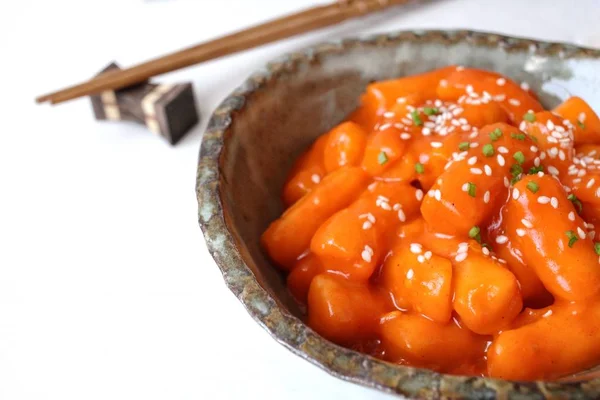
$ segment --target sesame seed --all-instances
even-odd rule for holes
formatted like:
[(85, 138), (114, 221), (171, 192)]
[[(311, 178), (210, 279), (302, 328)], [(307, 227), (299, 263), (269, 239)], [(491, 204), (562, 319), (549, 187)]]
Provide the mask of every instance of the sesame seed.
[(548, 120), (546, 124), (546, 127), (549, 129), (547, 130), (553, 131), (555, 127), (555, 126), (552, 120)]
[(480, 175), (484, 172), (479, 168), (470, 168), (470, 172), (473, 174), (478, 175)]
[(504, 166), (505, 165), (505, 161), (504, 157), (500, 154), (498, 154), (497, 157), (497, 161), (500, 166)]
[(550, 201), (551, 206), (556, 209), (558, 208), (558, 199), (556, 197), (552, 197)]
[(515, 99), (510, 99), (508, 100), (509, 104), (510, 104), (514, 106), (519, 106), (521, 104), (519, 100)]
[(432, 256), (432, 252), (430, 251), (426, 251), (424, 254), (425, 259), (430, 260)]
[(520, 87), (524, 90), (528, 90), (530, 89), (530, 85), (526, 82), (522, 82), (520, 85)]
[(371, 228), (372, 227), (372, 223), (369, 221), (364, 221), (363, 226), (362, 224), (362, 229), (365, 230), (367, 230)]
[(402, 207), (402, 205), (398, 203), (396, 203), (395, 205), (394, 203), (393, 210), (396, 211), (397, 211), (401, 209)]
[(361, 254), (362, 259), (366, 262), (371, 262), (373, 253), (373, 251), (367, 244)]
[(490, 166), (486, 164), (485, 166), (484, 164), (484, 171), (487, 176), (491, 176), (492, 174), (492, 170)]
[(558, 141), (555, 137), (549, 136), (547, 136), (546, 139), (549, 143), (558, 143)]
[(419, 157), (419, 162), (421, 162), (423, 164), (427, 163), (429, 160), (429, 155), (425, 154), (421, 154)]
[(486, 191), (483, 198), (485, 204), (489, 203), (490, 199), (490, 191)]
[(571, 221), (575, 221), (575, 213), (576, 212), (572, 211), (568, 214), (568, 219)]
[(490, 254), (490, 252), (488, 248), (486, 247), (482, 247), (482, 251), (484, 255), (489, 256)]
[(533, 226), (533, 224), (529, 221), (526, 219), (522, 219), (521, 221), (523, 225), (527, 228), (532, 228)]
[(517, 231), (516, 232), (518, 236), (522, 237), (526, 235), (526, 231), (524, 229), (520, 228), (519, 228), (515, 230)]
[(383, 117), (388, 118), (393, 118), (395, 115), (395, 113), (390, 111), (383, 113)]
[(586, 186), (587, 188), (591, 188), (594, 184), (595, 183), (595, 179), (593, 178), (590, 180), (589, 180)]
[(586, 119), (586, 114), (583, 112), (582, 111), (579, 115), (578, 120), (579, 122), (584, 123)]
[(541, 204), (548, 204), (550, 202), (550, 198), (546, 196), (539, 196), (537, 200), (538, 203)]
[(406, 216), (403, 210), (401, 209), (399, 209), (398, 212), (398, 217), (401, 222), (405, 222), (406, 220)]
[(547, 312), (542, 315), (542, 317), (546, 318), (547, 317), (551, 316), (553, 313), (553, 311), (552, 310), (548, 310)]
[(469, 84), (469, 85), (466, 86), (466, 89), (467, 93), (472, 93), (474, 91), (473, 86)]
[(531, 151), (533, 152), (537, 152), (538, 150), (538, 148), (537, 147), (532, 145), (530, 148)]
[(417, 200), (420, 201), (422, 200), (424, 195), (422, 190), (420, 189), (418, 189), (415, 194)]
[[(424, 127), (422, 130), (422, 134), (425, 136), (429, 136), (431, 133), (431, 129), (428, 127)], [(432, 145), (433, 147), (433, 142)]]
[(536, 157), (534, 160), (534, 166), (538, 167), (539, 166), (541, 162), (540, 157)]
[(504, 86), (504, 85), (506, 82), (507, 81), (503, 78), (499, 78), (496, 80), (496, 84), (499, 86)]
[(479, 146), (479, 144), (475, 142), (473, 142), (470, 144), (470, 148), (475, 148)]
[(507, 189), (510, 186), (510, 182), (507, 177), (504, 177), (504, 185)]
[(436, 189), (434, 193), (434, 196), (436, 200), (441, 201), (441, 191), (438, 189)]
[(474, 165), (477, 161), (477, 157), (475, 156), (473, 156), (469, 158), (467, 162), (469, 166), (470, 165)]
[(507, 242), (508, 241), (508, 237), (503, 235), (500, 235), (496, 237), (496, 243), (501, 244), (503, 244)]
[(504, 146), (502, 146), (498, 147), (498, 149), (499, 153), (506, 154), (510, 151)]
[(311, 181), (316, 184), (320, 183), (321, 179), (321, 177), (317, 174), (313, 174), (311, 177)]
[(515, 200), (517, 200), (520, 194), (519, 190), (516, 188), (514, 188), (512, 194), (512, 198)]
[(563, 150), (560, 150), (559, 153), (559, 159), (563, 161), (566, 159), (566, 156)]
[(422, 255), (418, 255), (417, 259), (419, 263), (424, 263), (425, 261), (425, 257)]
[(582, 229), (579, 227), (577, 227), (577, 231), (580, 238), (581, 239), (585, 239), (586, 237), (586, 232)]
[(549, 173), (552, 175), (557, 176), (559, 175), (559, 171), (554, 166), (550, 166), (547, 168)]
[(465, 253), (460, 253), (456, 255), (455, 260), (456, 262), (460, 262), (464, 261), (467, 257), (468, 253), (464, 252)]
[(600, 187), (598, 187), (595, 193), (596, 198), (597, 197), (600, 197)]
[(463, 192), (467, 192), (469, 187), (469, 183), (464, 183), (461, 188)]
[(410, 246), (410, 251), (414, 254), (420, 254), (422, 251), (422, 245), (418, 243), (411, 243)]
[(374, 215), (370, 213), (368, 213), (367, 212), (366, 217), (371, 223), (375, 223), (376, 221), (376, 219)]
[(557, 147), (552, 147), (548, 152), (548, 154), (552, 157), (556, 157), (558, 155), (559, 151)]
[(414, 271), (413, 269), (409, 269), (406, 274), (406, 278), (408, 279), (412, 279), (414, 276)]
[(431, 142), (430, 144), (432, 148), (441, 148), (443, 144), (440, 142)]
[(404, 140), (409, 140), (411, 137), (411, 135), (407, 133), (402, 133), (400, 136), (401, 139)]

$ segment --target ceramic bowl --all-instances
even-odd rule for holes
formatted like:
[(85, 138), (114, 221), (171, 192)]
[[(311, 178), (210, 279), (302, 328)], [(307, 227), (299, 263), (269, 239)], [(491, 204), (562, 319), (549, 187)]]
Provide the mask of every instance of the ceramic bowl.
[(287, 292), (284, 275), (270, 263), (259, 245), (259, 238), (270, 222), (278, 217), (283, 209), (280, 199), (283, 182), (292, 162), (315, 138), (340, 122), (357, 106), (359, 96), (369, 82), (423, 72), (451, 64), (456, 64), (494, 70), (519, 81), (527, 81), (538, 94), (545, 106), (551, 107), (570, 94), (577, 94), (598, 108), (600, 102), (600, 51), (572, 46), (470, 31), (420, 31), (396, 33), (324, 44), (282, 57), (251, 77), (217, 108), (202, 139), (197, 178), (197, 194), (199, 205), (199, 219), (209, 250), (223, 274), (226, 283), (250, 313), (274, 338), (293, 352), (339, 378), (410, 398), (497, 399), (547, 398), (600, 399), (600, 375), (588, 374), (585, 379), (559, 383), (541, 382), (521, 383), (475, 377), (450, 376), (416, 368), (394, 365), (336, 345), (318, 335), (303, 322), (305, 314)]

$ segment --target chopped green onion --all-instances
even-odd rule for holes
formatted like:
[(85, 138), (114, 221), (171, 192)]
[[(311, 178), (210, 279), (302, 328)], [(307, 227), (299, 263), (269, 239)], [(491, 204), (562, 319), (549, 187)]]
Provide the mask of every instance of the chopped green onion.
[(585, 129), (585, 124), (582, 122), (578, 120), (577, 121), (578, 126), (582, 129)]
[(543, 172), (543, 166), (539, 165), (541, 166), (533, 167), (531, 167), (528, 173), (529, 175), (533, 175), (538, 173), (539, 172)]
[(474, 183), (468, 182), (468, 191), (467, 189), (468, 194), (472, 197), (475, 197), (476, 195), (476, 186)]
[(423, 121), (421, 119), (417, 110), (413, 110), (411, 114), (413, 120), (415, 125), (417, 126), (421, 126), (423, 125)]
[(570, 200), (577, 209), (579, 214), (582, 212), (582, 204), (580, 200), (573, 194), (569, 194), (567, 198), (569, 200)]
[(496, 129), (492, 131), (489, 135), (491, 140), (493, 141), (497, 141), (502, 135), (502, 130), (501, 132), (500, 128), (496, 128)]
[(520, 151), (517, 151), (513, 156), (513, 157), (519, 164), (523, 164), (525, 162), (525, 158), (524, 154)]
[(526, 186), (531, 192), (535, 194), (539, 190), (539, 186), (536, 182), (532, 181), (529, 181)]
[(469, 230), (468, 234), (470, 238), (474, 239), (478, 242), (480, 243), (481, 242), (480, 229), (478, 226), (474, 226)]
[(388, 162), (388, 158), (385, 152), (383, 151), (379, 153), (378, 158), (378, 163), (381, 165), (383, 165), (387, 163)]
[(594, 245), (595, 253), (598, 255), (600, 255), (600, 242), (595, 242)]
[(511, 180), (511, 184), (515, 185), (514, 184), (519, 181), (519, 178), (523, 171), (522, 166), (519, 164), (513, 164), (510, 169), (510, 171), (513, 177)]
[(524, 141), (526, 137), (526, 135), (522, 133), (511, 133), (511, 138), (518, 139), (516, 140)]
[(468, 142), (460, 142), (458, 146), (460, 151), (467, 151), (470, 147), (470, 143)]
[(566, 235), (569, 239), (568, 246), (571, 248), (579, 239), (575, 233), (574, 231), (570, 230), (565, 232)]
[(513, 164), (511, 167), (510, 171), (513, 176), (520, 175), (523, 171), (522, 166), (519, 164)]
[(538, 143), (538, 138), (532, 135), (529, 135), (529, 138), (536, 143)]
[(424, 172), (424, 165), (421, 163), (419, 162), (415, 164), (415, 171), (419, 174), (423, 174)]
[(483, 154), (487, 157), (492, 157), (494, 154), (494, 148), (492, 144), (487, 144), (483, 146), (482, 150)]
[(533, 122), (536, 121), (536, 117), (534, 113), (530, 112), (526, 112), (528, 113), (524, 114), (523, 119), (529, 122)]
[(435, 115), (439, 114), (439, 110), (437, 108), (425, 107), (423, 110), (424, 113), (429, 116)]

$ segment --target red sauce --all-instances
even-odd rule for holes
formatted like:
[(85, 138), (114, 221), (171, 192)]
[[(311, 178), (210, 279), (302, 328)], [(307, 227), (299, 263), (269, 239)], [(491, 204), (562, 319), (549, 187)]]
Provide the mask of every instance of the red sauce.
[(262, 245), (275, 264), (289, 273), (288, 287), (297, 300), (307, 305), (309, 325), (322, 335), (335, 342), (396, 363), (428, 368), (445, 373), (468, 374), (521, 380), (554, 379), (600, 364), (600, 243), (595, 242), (595, 225), (600, 219), (600, 119), (582, 98), (572, 97), (553, 110), (544, 110), (532, 92), (506, 77), (492, 72), (452, 66), (427, 73), (369, 85), (357, 110), (346, 121), (323, 135), (296, 161), (283, 190), (283, 201), (289, 209), (262, 234)]

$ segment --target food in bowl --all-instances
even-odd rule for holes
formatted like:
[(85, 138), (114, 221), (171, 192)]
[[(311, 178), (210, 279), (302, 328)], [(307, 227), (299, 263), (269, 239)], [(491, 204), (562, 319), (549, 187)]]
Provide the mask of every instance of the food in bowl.
[(494, 72), (451, 66), (427, 73), (368, 85), (358, 109), (339, 125), (318, 138), (293, 166), (281, 194), (287, 210), (265, 230), (260, 242), (276, 265), (288, 273), (288, 288), (297, 300), (307, 306), (307, 323), (321, 335), (337, 343), (395, 363), (432, 369), (444, 373), (479, 375), (518, 380), (555, 379), (600, 365), (600, 242), (595, 242), (595, 226), (600, 218), (600, 119), (584, 100), (573, 96), (551, 111), (545, 110), (530, 89)]

